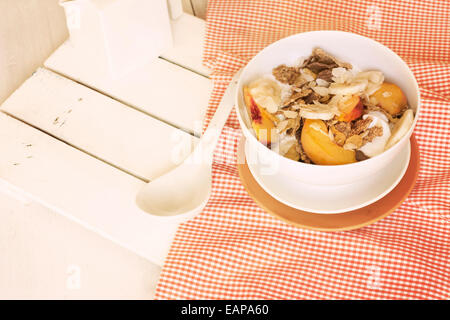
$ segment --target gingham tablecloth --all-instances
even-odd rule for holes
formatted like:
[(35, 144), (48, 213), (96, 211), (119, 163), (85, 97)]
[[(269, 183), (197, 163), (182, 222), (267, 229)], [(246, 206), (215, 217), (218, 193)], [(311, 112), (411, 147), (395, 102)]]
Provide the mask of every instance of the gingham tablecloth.
[(156, 293), (156, 299), (449, 299), (450, 195), (450, 3), (446, 1), (419, 0), (401, 1), (357, 1), (216, 0), (208, 2), (207, 25), (204, 61), (213, 71), (211, 76), (214, 86), (206, 121), (210, 119), (233, 73), (265, 46), (285, 36), (305, 31), (329, 29), (349, 31), (370, 37), (393, 49), (407, 62), (418, 80), (422, 97), (422, 115), (415, 131), (420, 148), (421, 168), (417, 184), (409, 197), (398, 210), (375, 224), (354, 231), (327, 233), (299, 229), (274, 218), (257, 206), (241, 185), (235, 163), (236, 152), (240, 134), (235, 113), (230, 116), (216, 151), (213, 168), (213, 191), (209, 203), (200, 215), (180, 226), (162, 270)]

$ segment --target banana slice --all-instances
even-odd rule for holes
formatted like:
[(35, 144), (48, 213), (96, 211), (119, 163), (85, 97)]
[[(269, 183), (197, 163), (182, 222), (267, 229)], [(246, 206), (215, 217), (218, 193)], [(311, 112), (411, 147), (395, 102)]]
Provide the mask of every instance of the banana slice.
[(315, 104), (309, 105), (302, 105), (300, 108), (299, 115), (304, 118), (307, 119), (313, 119), (328, 120), (332, 119), (332, 118), (337, 115), (341, 115), (337, 107), (332, 105), (316, 103)]
[(366, 80), (363, 80), (349, 84), (335, 83), (333, 83), (329, 86), (328, 90), (330, 94), (341, 95), (351, 95), (360, 93), (365, 90), (368, 85), (368, 81)]
[(385, 149), (386, 150), (388, 149), (400, 141), (401, 138), (408, 132), (412, 125), (414, 120), (414, 115), (412, 110), (408, 108), (404, 113), (400, 119), (395, 125), (392, 131), (392, 132), (391, 136), (387, 142)]
[(353, 77), (353, 75), (352, 71), (345, 69), (347, 68), (342, 67), (332, 68), (332, 79), (335, 83), (342, 84), (347, 83), (345, 82), (350, 82)]
[(381, 84), (384, 80), (384, 76), (382, 72), (378, 71), (365, 71), (357, 73), (353, 79), (355, 81), (361, 80), (365, 79), (374, 84)]
[(273, 113), (277, 112), (279, 107), (281, 104), (281, 89), (279, 85), (274, 81), (268, 78), (261, 78), (256, 80), (249, 84), (249, 89), (252, 96), (255, 102), (259, 105), (266, 109), (268, 112)]

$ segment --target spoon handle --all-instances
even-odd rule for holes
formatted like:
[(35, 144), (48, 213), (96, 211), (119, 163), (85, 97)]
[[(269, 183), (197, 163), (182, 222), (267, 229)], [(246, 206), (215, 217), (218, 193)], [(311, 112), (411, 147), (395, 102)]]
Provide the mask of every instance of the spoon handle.
[(193, 153), (201, 152), (204, 158), (205, 157), (208, 159), (212, 158), (212, 155), (220, 136), (220, 134), (225, 124), (234, 105), (234, 101), (235, 93), (237, 85), (237, 81), (240, 74), (239, 70), (235, 75), (230, 83), (227, 88), (221, 100), (219, 105), (216, 110), (214, 115), (209, 124), (207, 129), (202, 136)]

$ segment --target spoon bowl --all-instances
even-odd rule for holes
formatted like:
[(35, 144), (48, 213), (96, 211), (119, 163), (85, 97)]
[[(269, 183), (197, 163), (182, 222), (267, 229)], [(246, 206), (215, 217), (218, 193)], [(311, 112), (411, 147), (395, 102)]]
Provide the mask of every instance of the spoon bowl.
[(207, 165), (187, 164), (183, 164), (166, 174), (145, 185), (140, 191), (136, 198), (136, 202), (140, 209), (155, 216), (171, 218), (179, 218), (181, 214), (185, 220), (199, 213), (206, 204), (209, 198), (211, 191), (211, 168)]

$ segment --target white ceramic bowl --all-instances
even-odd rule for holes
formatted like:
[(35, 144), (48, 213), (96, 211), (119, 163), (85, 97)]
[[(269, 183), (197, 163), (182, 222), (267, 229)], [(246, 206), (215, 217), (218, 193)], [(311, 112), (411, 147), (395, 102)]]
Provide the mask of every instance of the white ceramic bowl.
[[(246, 66), (242, 71), (237, 86), (235, 106), (242, 131), (246, 138), (247, 148), (251, 152), (256, 161), (266, 168), (266, 174), (281, 174), (291, 179), (295, 179), (301, 182), (316, 185), (338, 185), (351, 183), (378, 173), (383, 175), (383, 169), (390, 164), (407, 144), (415, 126), (420, 112), (420, 95), (417, 82), (408, 66), (397, 54), (383, 45), (371, 39), (356, 34), (338, 31), (314, 31), (293, 35), (282, 39), (268, 46), (258, 53)], [(291, 160), (282, 156), (271, 150), (257, 140), (255, 136), (248, 117), (243, 98), (243, 86), (259, 77), (272, 72), (273, 68), (281, 64), (296, 65), (300, 58), (308, 57), (316, 47), (320, 47), (342, 61), (348, 62), (362, 70), (379, 70), (383, 72), (386, 80), (399, 86), (405, 94), (409, 104), (415, 112), (415, 117), (413, 125), (406, 135), (395, 145), (381, 154), (367, 160), (350, 164), (329, 166), (308, 164)]]

